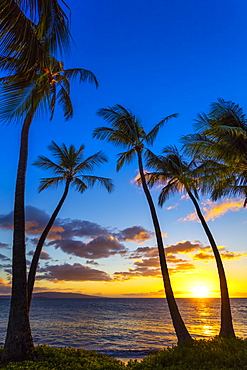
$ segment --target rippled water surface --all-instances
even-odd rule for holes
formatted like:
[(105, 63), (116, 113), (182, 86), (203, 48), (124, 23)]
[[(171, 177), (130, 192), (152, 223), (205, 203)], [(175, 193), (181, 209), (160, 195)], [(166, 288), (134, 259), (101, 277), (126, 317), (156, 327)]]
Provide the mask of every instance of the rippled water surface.
[[(31, 326), (35, 344), (41, 344), (45, 343), (54, 346), (65, 346), (82, 347), (86, 349), (90, 349), (120, 357), (142, 356), (165, 346), (176, 344), (176, 339), (165, 299), (137, 299), (133, 298), (105, 299), (33, 299), (31, 314)], [(195, 299), (177, 299), (179, 308), (186, 325), (191, 335), (195, 338), (205, 338), (217, 335), (219, 331), (220, 299)], [(232, 313), (236, 335), (240, 337), (247, 337), (247, 299), (243, 298), (231, 299)], [(9, 300), (0, 298), (0, 345), (4, 343), (8, 316)]]

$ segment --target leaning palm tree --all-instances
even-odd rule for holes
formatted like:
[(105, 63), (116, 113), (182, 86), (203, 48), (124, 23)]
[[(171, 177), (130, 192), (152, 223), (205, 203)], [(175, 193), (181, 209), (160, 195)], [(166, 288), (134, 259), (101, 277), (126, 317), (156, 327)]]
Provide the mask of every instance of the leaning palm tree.
[[(28, 314), (27, 288), (25, 246), (25, 182), (28, 152), (29, 131), (33, 119), (42, 108), (50, 111), (50, 118), (53, 117), (55, 107), (57, 102), (61, 105), (64, 113), (65, 119), (71, 118), (73, 114), (73, 109), (70, 97), (70, 80), (79, 77), (80, 81), (86, 81), (93, 82), (97, 85), (97, 81), (93, 73), (87, 70), (79, 68), (73, 69), (64, 69), (63, 64), (50, 56), (48, 69), (46, 70), (38, 66), (34, 66), (35, 71), (33, 81), (26, 80), (20, 69), (16, 74), (0, 79), (0, 84), (2, 96), (0, 107), (0, 120), (7, 122), (22, 122), (21, 140), (15, 192), (14, 211), (14, 223), (12, 271), (12, 292), (9, 319), (6, 339), (1, 358), (5, 361), (31, 358), (33, 351), (33, 345)], [(15, 64), (18, 65), (17, 59)]]
[(167, 146), (162, 152), (167, 154), (165, 156), (159, 155), (161, 156), (150, 155), (147, 165), (155, 170), (151, 173), (147, 173), (148, 183), (151, 186), (158, 183), (164, 184), (160, 193), (159, 200), (159, 204), (161, 207), (169, 197), (177, 192), (186, 192), (192, 201), (199, 219), (207, 236), (213, 251), (216, 262), (220, 282), (221, 302), (221, 319), (220, 336), (225, 337), (235, 337), (232, 320), (231, 309), (226, 276), (220, 254), (213, 236), (209, 228), (201, 211), (198, 201), (198, 191), (200, 188), (200, 184), (198, 179), (194, 174), (196, 168), (194, 160), (187, 164), (175, 146)]
[(78, 192), (83, 193), (87, 189), (94, 186), (97, 183), (105, 187), (109, 193), (113, 190), (113, 182), (108, 178), (85, 174), (85, 172), (89, 172), (93, 170), (95, 166), (98, 166), (107, 160), (101, 151), (85, 159), (83, 157), (84, 145), (81, 145), (77, 151), (72, 144), (68, 147), (63, 143), (60, 147), (53, 141), (49, 148), (56, 160), (55, 162), (44, 156), (39, 156), (37, 161), (34, 162), (34, 165), (45, 170), (50, 170), (56, 175), (53, 177), (40, 179), (39, 193), (40, 192), (50, 187), (56, 187), (60, 184), (64, 183), (65, 185), (62, 196), (57, 206), (51, 216), (39, 239), (35, 252), (33, 256), (28, 276), (28, 305), (30, 310), (33, 289), (40, 255), (46, 239), (63, 204), (68, 194), (70, 186), (73, 186)]
[(104, 118), (107, 122), (111, 123), (111, 127), (101, 127), (94, 130), (93, 136), (99, 139), (103, 140), (105, 139), (114, 145), (118, 145), (128, 149), (126, 152), (120, 153), (117, 162), (117, 171), (119, 171), (124, 164), (132, 161), (135, 155), (137, 155), (138, 163), (142, 186), (149, 206), (155, 231), (164, 285), (167, 300), (174, 327), (179, 343), (191, 339), (190, 333), (189, 334), (180, 314), (172, 289), (166, 261), (161, 231), (158, 219), (152, 198), (146, 183), (143, 167), (143, 152), (147, 157), (151, 151), (144, 147), (144, 142), (151, 145), (154, 141), (161, 127), (172, 118), (177, 117), (177, 113), (165, 118), (156, 125), (154, 127), (149, 133), (146, 133), (140, 122), (131, 112), (120, 105), (116, 105), (107, 109), (100, 109), (97, 113), (99, 116)]

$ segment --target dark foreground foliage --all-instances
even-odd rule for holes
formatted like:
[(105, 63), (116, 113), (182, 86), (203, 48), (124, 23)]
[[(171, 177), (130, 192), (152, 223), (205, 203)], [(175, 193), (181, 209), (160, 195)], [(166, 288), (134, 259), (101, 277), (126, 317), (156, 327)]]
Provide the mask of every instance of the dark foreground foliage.
[(189, 343), (162, 350), (145, 358), (141, 361), (136, 361), (130, 360), (127, 364), (106, 355), (103, 355), (93, 351), (87, 351), (82, 349), (66, 348), (55, 348), (44, 345), (35, 347), (36, 356), (36, 360), (17, 363), (12, 362), (6, 365), (0, 365), (0, 369), (17, 370), (27, 369), (32, 370), (77, 370), (81, 369), (86, 370), (159, 370), (167, 369), (174, 370), (205, 370), (222, 370), (229, 369), (238, 370), (247, 369), (247, 339), (225, 339), (215, 338), (212, 340), (195, 340)]
[(231, 369), (238, 370), (247, 369), (247, 339), (227, 339), (215, 338), (212, 340), (193, 340), (192, 342), (183, 344), (157, 352), (157, 353), (146, 358), (140, 363), (132, 363), (131, 370), (161, 370), (165, 369), (176, 370), (205, 370), (203, 369), (212, 370), (219, 370)]

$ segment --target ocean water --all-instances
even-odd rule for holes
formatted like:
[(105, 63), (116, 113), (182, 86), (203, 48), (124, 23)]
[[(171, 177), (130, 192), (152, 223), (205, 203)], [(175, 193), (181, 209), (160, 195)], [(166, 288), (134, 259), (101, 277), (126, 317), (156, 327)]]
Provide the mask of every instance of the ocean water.
[[(176, 344), (176, 338), (167, 305), (166, 299), (160, 298), (132, 298), (92, 299), (34, 299), (32, 305), (30, 316), (33, 337), (35, 344), (46, 344), (58, 347), (64, 346), (81, 347), (85, 349), (95, 350), (119, 358), (136, 358), (145, 356), (153, 351)], [(184, 321), (191, 335), (195, 338), (208, 338), (219, 334), (220, 312), (220, 299), (194, 298), (192, 299), (176, 299)], [(233, 298), (231, 302), (232, 312), (235, 332), (238, 337), (247, 338), (247, 298)], [(9, 299), (0, 299), (0, 345), (4, 344), (8, 317)]]

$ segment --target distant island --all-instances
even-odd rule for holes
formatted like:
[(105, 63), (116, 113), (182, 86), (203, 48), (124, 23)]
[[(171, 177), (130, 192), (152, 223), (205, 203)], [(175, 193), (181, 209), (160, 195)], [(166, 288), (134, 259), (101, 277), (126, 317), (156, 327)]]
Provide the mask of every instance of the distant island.
[[(52, 299), (61, 298), (65, 299), (78, 298), (82, 299), (93, 298), (105, 298), (103, 297), (90, 295), (75, 293), (58, 292), (54, 292), (50, 291), (52, 292), (45, 292), (35, 293), (33, 294), (33, 298), (47, 298)], [(0, 298), (10, 298), (10, 295), (0, 295)]]

